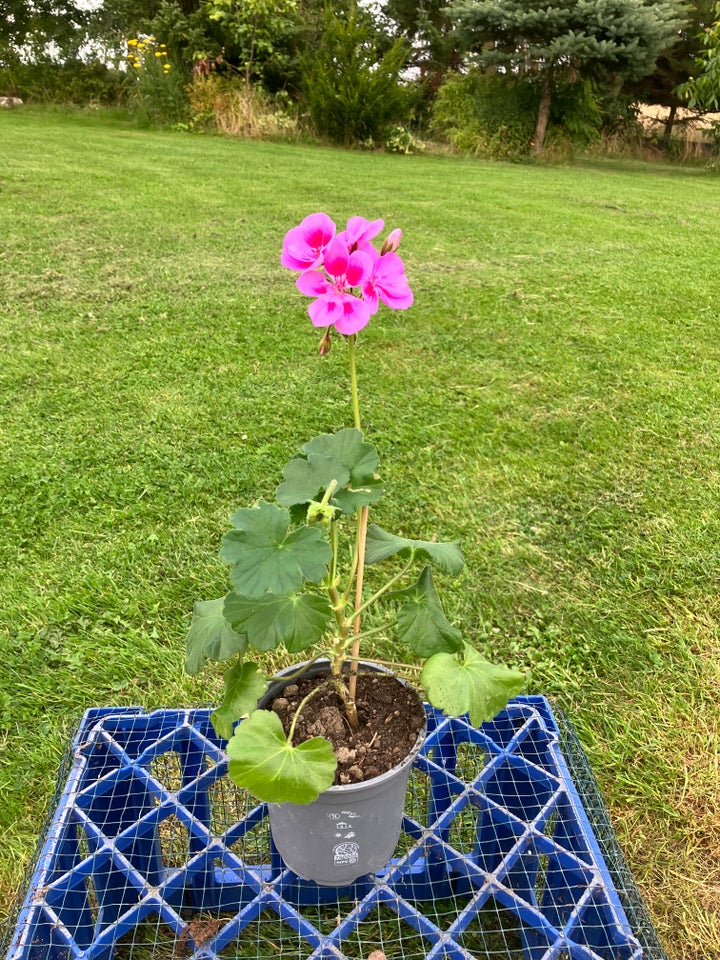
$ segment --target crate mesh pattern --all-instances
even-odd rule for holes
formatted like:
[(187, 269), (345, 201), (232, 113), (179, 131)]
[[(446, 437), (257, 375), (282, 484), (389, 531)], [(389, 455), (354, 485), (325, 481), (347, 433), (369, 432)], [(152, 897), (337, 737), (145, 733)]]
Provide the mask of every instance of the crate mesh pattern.
[(34, 863), (28, 891), (1, 951), (11, 960), (210, 960), (225, 958), (304, 960), (366, 960), (376, 950), (390, 960), (667, 960), (625, 864), (585, 756), (567, 720), (541, 697), (518, 697), (495, 720), (476, 729), (465, 719), (446, 718), (428, 706), (428, 736), (412, 771), (400, 839), (393, 859), (380, 871), (343, 888), (320, 887), (285, 868), (271, 842), (266, 807), (229, 781), (224, 743), (215, 737), (208, 709), (145, 711), (135, 707), (88, 710), (72, 746), (65, 780)]

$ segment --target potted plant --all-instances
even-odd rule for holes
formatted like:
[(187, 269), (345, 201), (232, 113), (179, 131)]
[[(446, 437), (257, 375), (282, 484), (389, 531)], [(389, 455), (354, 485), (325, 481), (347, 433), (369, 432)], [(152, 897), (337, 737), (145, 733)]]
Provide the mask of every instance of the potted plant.
[[(302, 877), (337, 886), (380, 868), (392, 853), (400, 831), (404, 795), (411, 763), (424, 740), (425, 711), (416, 689), (388, 672), (397, 662), (361, 660), (374, 639), (391, 636), (409, 651), (412, 661), (424, 660), (420, 680), (430, 703), (452, 716), (468, 713), (475, 726), (494, 717), (523, 686), (523, 674), (486, 661), (445, 616), (435, 584), (435, 572), (456, 576), (464, 566), (459, 541), (416, 540), (396, 535), (368, 522), (369, 508), (382, 496), (378, 452), (362, 433), (355, 354), (357, 337), (382, 303), (392, 309), (407, 309), (414, 300), (397, 250), (402, 232), (393, 230), (378, 251), (371, 241), (383, 230), (383, 221), (352, 217), (340, 233), (326, 213), (311, 214), (286, 234), (280, 263), (298, 273), (298, 291), (314, 298), (307, 310), (314, 326), (324, 329), (319, 353), (326, 357), (335, 339), (346, 343), (354, 425), (312, 439), (296, 452), (285, 468), (273, 502), (262, 501), (235, 511), (219, 556), (230, 564), (231, 589), (222, 598), (196, 603), (187, 642), (186, 670), (197, 674), (207, 659), (228, 662), (223, 703), (212, 714), (217, 735), (228, 739), (229, 775), (235, 783), (269, 805), (272, 836), (286, 864)], [(262, 654), (280, 647), (309, 659), (285, 671), (270, 684), (261, 664)], [(385, 579), (365, 590), (365, 569), (386, 563), (390, 570)]]

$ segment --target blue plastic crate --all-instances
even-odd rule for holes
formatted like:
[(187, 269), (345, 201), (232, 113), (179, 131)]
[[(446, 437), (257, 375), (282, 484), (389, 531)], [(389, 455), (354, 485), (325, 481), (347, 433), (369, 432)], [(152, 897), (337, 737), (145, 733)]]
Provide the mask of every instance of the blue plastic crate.
[(228, 781), (225, 743), (215, 737), (208, 710), (161, 710), (146, 714), (140, 708), (89, 710), (73, 743), (73, 763), (23, 904), (7, 960), (212, 960), (229, 957), (363, 960), (379, 949), (390, 959), (427, 957), (433, 960), (640, 960), (644, 953), (631, 930), (560, 750), (558, 726), (544, 697), (520, 697), (497, 718), (476, 730), (466, 720), (447, 718), (428, 707), (429, 733), (413, 770), (401, 837), (395, 857), (379, 872), (342, 889), (328, 889), (300, 879), (284, 867), (271, 843), (265, 807)]

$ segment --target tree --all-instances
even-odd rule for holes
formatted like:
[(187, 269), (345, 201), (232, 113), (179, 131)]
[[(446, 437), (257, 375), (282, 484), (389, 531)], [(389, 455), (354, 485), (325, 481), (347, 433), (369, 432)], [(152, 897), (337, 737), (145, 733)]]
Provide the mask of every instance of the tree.
[(346, 12), (340, 16), (329, 4), (326, 8), (324, 31), (318, 48), (307, 52), (301, 67), (303, 92), (307, 100), (311, 117), (319, 133), (338, 143), (347, 144), (376, 140), (382, 136), (388, 124), (404, 120), (408, 109), (408, 94), (401, 82), (400, 75), (407, 61), (409, 49), (405, 41), (398, 38), (384, 54), (378, 44), (378, 36), (372, 16), (354, 3), (350, 3)]
[(89, 24), (92, 18), (91, 11), (78, 5), (74, 0), (5, 0), (3, 14), (0, 18), (0, 61), (14, 58), (20, 50), (28, 51), (33, 59), (43, 59), (53, 50), (64, 56), (75, 56), (87, 38)]
[(688, 81), (680, 86), (677, 92), (682, 98), (687, 100), (690, 108), (697, 108), (704, 111), (716, 110), (720, 109), (720, 1), (714, 5), (714, 12), (717, 19), (712, 25), (706, 27), (700, 35), (702, 49), (695, 63), (699, 75), (690, 77)]
[(658, 53), (670, 45), (682, 21), (674, 0), (662, 0), (648, 4), (640, 0), (460, 0), (453, 6), (459, 33), (469, 51), (475, 52), (481, 65), (540, 84), (540, 100), (532, 150), (537, 156), (542, 152), (552, 99), (559, 85), (569, 85), (588, 80), (606, 82), (611, 78), (617, 82), (643, 76), (653, 71)]
[(410, 42), (412, 49), (408, 64), (418, 69), (421, 82), (432, 95), (436, 93), (449, 69), (459, 68), (461, 59), (448, 0), (387, 0), (383, 5), (383, 12), (397, 24), (399, 34)]
[(258, 60), (266, 61), (278, 56), (283, 37), (295, 29), (294, 15), (297, 9), (297, 0), (208, 0), (209, 18), (222, 25), (232, 40), (242, 65), (246, 92), (250, 88), (252, 76), (256, 69)]
[(625, 91), (639, 102), (667, 107), (668, 113), (664, 123), (663, 142), (669, 143), (673, 128), (677, 120), (677, 111), (685, 102), (678, 92), (678, 88), (689, 80), (695, 69), (695, 64), (701, 49), (699, 37), (703, 37), (705, 28), (712, 23), (715, 0), (693, 0), (684, 9), (686, 21), (679, 30), (672, 46), (660, 53), (652, 74), (625, 85)]

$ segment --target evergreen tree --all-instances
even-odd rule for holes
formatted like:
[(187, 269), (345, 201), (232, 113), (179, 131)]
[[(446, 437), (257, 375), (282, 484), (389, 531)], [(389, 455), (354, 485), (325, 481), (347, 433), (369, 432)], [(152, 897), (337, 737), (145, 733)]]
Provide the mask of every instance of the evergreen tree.
[(469, 50), (475, 52), (481, 65), (527, 80), (534, 80), (540, 84), (540, 102), (533, 141), (533, 151), (536, 155), (542, 152), (552, 98), (558, 86), (590, 80), (606, 82), (611, 78), (618, 82), (651, 74), (659, 53), (671, 44), (682, 22), (677, 4), (672, 0), (645, 3), (641, 0), (458, 0), (453, 7), (460, 35)]
[(388, 125), (406, 120), (409, 109), (409, 98), (400, 76), (407, 61), (409, 51), (405, 41), (399, 38), (384, 53), (382, 38), (370, 13), (351, 0), (341, 15), (328, 3), (325, 10), (324, 31), (317, 49), (308, 51), (301, 64), (302, 87), (313, 123), (320, 134), (337, 143), (348, 145), (381, 139)]
[(387, 0), (382, 6), (384, 12), (397, 26), (397, 33), (408, 40), (412, 49), (408, 65), (418, 68), (420, 81), (432, 96), (436, 93), (448, 70), (459, 68), (461, 60), (457, 37), (450, 12), (449, 0)]

